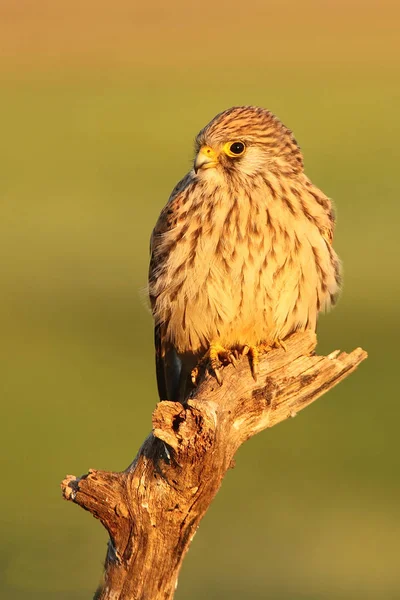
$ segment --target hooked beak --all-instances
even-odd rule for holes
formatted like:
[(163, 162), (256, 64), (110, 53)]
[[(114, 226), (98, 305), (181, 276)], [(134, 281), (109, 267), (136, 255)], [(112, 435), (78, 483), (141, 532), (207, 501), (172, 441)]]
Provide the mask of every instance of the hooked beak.
[(200, 169), (213, 168), (217, 166), (218, 162), (218, 156), (215, 150), (214, 150), (209, 146), (204, 146), (200, 148), (200, 149), (195, 159), (194, 166), (194, 170), (196, 174)]

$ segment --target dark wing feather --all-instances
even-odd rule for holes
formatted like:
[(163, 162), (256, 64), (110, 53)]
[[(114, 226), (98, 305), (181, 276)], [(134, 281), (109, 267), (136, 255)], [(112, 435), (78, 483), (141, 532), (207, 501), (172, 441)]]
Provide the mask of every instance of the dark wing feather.
[(165, 375), (163, 355), (161, 335), (161, 325), (156, 325), (154, 329), (155, 358), (156, 366), (156, 375), (158, 391), (159, 396), (160, 400), (164, 400), (168, 399), (167, 387)]
[(181, 363), (174, 348), (170, 343), (166, 343), (163, 339), (163, 325), (156, 325), (154, 331), (155, 352), (156, 364), (156, 372), (158, 391), (160, 400), (179, 401), (179, 393), (181, 370)]

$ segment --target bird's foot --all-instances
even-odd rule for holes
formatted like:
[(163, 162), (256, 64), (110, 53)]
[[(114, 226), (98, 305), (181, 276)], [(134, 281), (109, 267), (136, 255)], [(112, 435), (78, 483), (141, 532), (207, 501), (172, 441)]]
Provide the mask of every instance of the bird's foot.
[(232, 364), (235, 368), (237, 365), (237, 358), (231, 350), (225, 348), (217, 342), (211, 342), (209, 348), (197, 365), (191, 372), (191, 379), (193, 384), (197, 385), (198, 378), (202, 367), (209, 365), (214, 373), (218, 383), (221, 385), (223, 381), (222, 376), (222, 367), (228, 364)]
[(225, 348), (218, 343), (211, 343), (209, 350), (209, 361), (212, 369), (219, 384), (222, 385), (222, 375), (221, 373), (223, 365), (231, 363), (235, 368), (237, 365), (237, 360), (231, 350)]
[(227, 349), (217, 342), (212, 342), (207, 352), (205, 353), (196, 366), (191, 372), (191, 380), (193, 385), (197, 385), (200, 372), (208, 366), (210, 366), (219, 384), (222, 385), (222, 368), (228, 364), (232, 364), (235, 368), (241, 356), (248, 356), (252, 376), (256, 382), (259, 371), (259, 364), (260, 356), (274, 349), (281, 348), (287, 352), (287, 347), (283, 340), (279, 338), (275, 338), (272, 343), (268, 344), (263, 342), (257, 345), (244, 345), (241, 350), (237, 348), (233, 349)]

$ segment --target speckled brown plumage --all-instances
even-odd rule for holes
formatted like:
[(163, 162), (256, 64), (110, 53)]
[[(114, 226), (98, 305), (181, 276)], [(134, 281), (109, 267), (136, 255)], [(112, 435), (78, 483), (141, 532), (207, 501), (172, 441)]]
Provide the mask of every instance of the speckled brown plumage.
[[(291, 132), (269, 111), (255, 107), (234, 107), (216, 116), (197, 136), (195, 166), (174, 189), (158, 220), (152, 235), (149, 281), (149, 292), (155, 324), (157, 375), (161, 399), (182, 400), (187, 390), (190, 371), (213, 342), (229, 350), (272, 343), (278, 339), (282, 340), (295, 330), (315, 329), (318, 312), (326, 309), (336, 301), (340, 283), (340, 268), (338, 258), (332, 247), (334, 216), (330, 200), (304, 175), (302, 154)], [(241, 156), (231, 155), (229, 145), (236, 142), (245, 147)]]

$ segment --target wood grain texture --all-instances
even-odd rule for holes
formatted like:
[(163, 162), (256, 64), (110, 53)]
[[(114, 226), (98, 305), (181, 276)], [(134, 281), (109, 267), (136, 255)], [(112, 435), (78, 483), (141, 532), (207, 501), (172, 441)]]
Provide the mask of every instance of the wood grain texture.
[(360, 347), (349, 354), (336, 351), (325, 357), (315, 355), (316, 337), (312, 331), (293, 335), (287, 342), (287, 351), (277, 348), (261, 358), (257, 383), (251, 378), (247, 359), (243, 358), (236, 369), (231, 365), (225, 368), (223, 385), (219, 386), (214, 378), (207, 373), (184, 405), (167, 401), (158, 403), (153, 414), (153, 431), (144, 442), (132, 464), (124, 472), (114, 473), (93, 470), (81, 477), (67, 476), (61, 484), (64, 497), (89, 511), (103, 523), (110, 536), (105, 565), (104, 583), (94, 596), (98, 600), (168, 600), (173, 598), (182, 561), (202, 518), (218, 490), (239, 446), (250, 437), (295, 415), (351, 373), (368, 356)]

